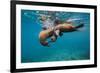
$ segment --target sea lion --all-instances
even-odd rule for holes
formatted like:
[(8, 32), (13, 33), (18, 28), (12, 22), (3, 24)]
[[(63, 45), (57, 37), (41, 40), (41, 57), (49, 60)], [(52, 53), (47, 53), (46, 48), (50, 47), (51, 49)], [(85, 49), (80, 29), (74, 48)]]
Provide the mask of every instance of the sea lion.
[[(60, 30), (60, 32), (70, 32), (78, 30), (76, 29), (82, 27), (83, 27), (84, 24), (81, 24), (77, 26), (73, 26), (72, 23), (62, 23), (64, 24), (60, 24), (56, 26), (55, 25), (55, 30)], [(48, 46), (49, 45), (47, 39), (53, 35), (54, 33), (54, 29), (46, 29), (48, 30), (44, 30), (39, 33), (39, 37), (40, 43), (44, 46)]]

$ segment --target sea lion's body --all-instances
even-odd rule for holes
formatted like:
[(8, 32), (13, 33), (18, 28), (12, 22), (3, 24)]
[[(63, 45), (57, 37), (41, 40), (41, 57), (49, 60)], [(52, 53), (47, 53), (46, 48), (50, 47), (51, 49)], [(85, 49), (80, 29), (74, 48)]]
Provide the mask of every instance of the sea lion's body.
[(64, 24), (60, 24), (56, 26), (56, 29), (60, 30), (62, 32), (69, 32), (75, 30), (75, 26), (71, 25), (73, 24), (66, 23), (62, 23)]
[[(83, 26), (78, 25), (80, 26), (74, 26), (70, 23), (62, 23), (64, 24), (60, 24), (56, 26), (55, 25), (55, 30), (60, 30), (60, 32), (69, 32), (76, 31), (76, 29), (81, 27)], [(54, 34), (54, 30), (52, 29), (46, 29), (48, 30), (44, 30), (40, 32), (39, 37), (40, 42), (43, 46), (47, 46), (48, 44), (48, 42), (46, 40)]]

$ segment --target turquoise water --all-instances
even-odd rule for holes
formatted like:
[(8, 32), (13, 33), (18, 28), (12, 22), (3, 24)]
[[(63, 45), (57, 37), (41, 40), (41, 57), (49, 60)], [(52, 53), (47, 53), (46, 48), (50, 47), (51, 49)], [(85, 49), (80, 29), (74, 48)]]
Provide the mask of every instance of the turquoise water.
[(73, 21), (75, 20), (71, 21), (76, 25), (81, 22), (84, 22), (85, 26), (84, 27), (79, 29), (79, 31), (64, 33), (62, 37), (58, 37), (57, 41), (52, 43), (50, 43), (50, 47), (47, 47), (43, 46), (40, 44), (38, 36), (39, 36), (39, 32), (42, 30), (42, 26), (41, 26), (42, 24), (39, 19), (38, 20), (40, 14), (43, 14), (48, 15), (48, 11), (42, 11), (26, 10), (21, 10), (21, 61), (22, 63), (39, 62), (59, 61), (63, 61), (80, 60), (85, 60), (90, 59), (90, 14), (88, 13), (69, 12), (56, 12), (56, 16), (63, 20), (74, 19), (79, 19), (81, 20), (77, 20)]

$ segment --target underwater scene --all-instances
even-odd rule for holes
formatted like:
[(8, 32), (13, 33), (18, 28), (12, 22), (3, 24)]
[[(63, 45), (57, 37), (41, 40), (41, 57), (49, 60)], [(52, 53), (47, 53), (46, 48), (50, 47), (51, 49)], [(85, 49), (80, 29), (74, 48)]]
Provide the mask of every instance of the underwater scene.
[(22, 9), (21, 12), (21, 62), (23, 63), (40, 62), (47, 62), (64, 61), (82, 60), (89, 60), (90, 58), (90, 13), (79, 12), (75, 12), (53, 11), (33, 10), (26, 10)]

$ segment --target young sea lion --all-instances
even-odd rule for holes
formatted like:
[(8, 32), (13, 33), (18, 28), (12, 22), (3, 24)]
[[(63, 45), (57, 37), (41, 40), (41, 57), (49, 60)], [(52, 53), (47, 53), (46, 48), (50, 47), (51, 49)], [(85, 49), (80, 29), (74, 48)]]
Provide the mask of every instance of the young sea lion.
[[(64, 24), (60, 24), (56, 26), (55, 25), (55, 30), (60, 30), (60, 32), (70, 32), (75, 31), (79, 28), (83, 27), (84, 25), (85, 24), (81, 24), (77, 26), (73, 26), (72, 24), (66, 23), (62, 23)], [(54, 35), (54, 29), (46, 29), (48, 30), (44, 30), (40, 32), (39, 37), (40, 43), (44, 46), (48, 46), (49, 44), (47, 40), (47, 39), (53, 35)], [(56, 38), (53, 38), (54, 42)]]

